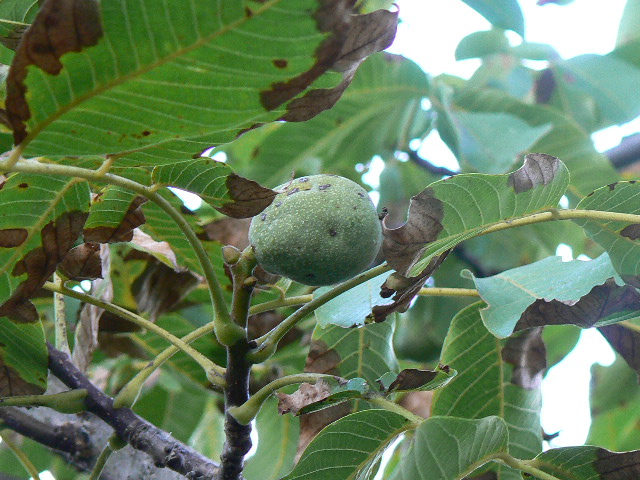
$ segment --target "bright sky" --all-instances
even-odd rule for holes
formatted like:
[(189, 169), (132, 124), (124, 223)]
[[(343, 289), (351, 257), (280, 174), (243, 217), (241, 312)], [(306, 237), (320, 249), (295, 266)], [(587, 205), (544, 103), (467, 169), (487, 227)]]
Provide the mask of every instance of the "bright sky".
[[(389, 51), (411, 58), (430, 74), (448, 73), (468, 78), (479, 65), (479, 60), (455, 61), (454, 52), (459, 41), (470, 33), (491, 28), (487, 21), (460, 0), (397, 0), (402, 20), (396, 39)], [(550, 5), (538, 6), (535, 0), (520, 0), (526, 23), (526, 41), (551, 44), (564, 59), (587, 53), (605, 54), (614, 48), (618, 25), (626, 0), (578, 0), (567, 6)], [(589, 431), (590, 419), (588, 398), (591, 364), (597, 362), (607, 365), (613, 362), (614, 354), (604, 339), (594, 330), (584, 330), (577, 348), (557, 366), (551, 369), (543, 384), (543, 402), (542, 421), (544, 430), (549, 433), (561, 432), (551, 445), (557, 447), (583, 444)], [(640, 131), (640, 122), (636, 121), (623, 126), (610, 128), (593, 136), (596, 147), (602, 151), (618, 144), (623, 136)], [(431, 135), (422, 147), (429, 152), (428, 158), (450, 167), (457, 164), (452, 155), (435, 134)], [(570, 247), (561, 246), (556, 253), (566, 260), (572, 259)], [(516, 33), (509, 36), (512, 44), (516, 45), (522, 40)], [(367, 177), (375, 184), (375, 171)], [(374, 167), (382, 168), (382, 161), (374, 163)], [(544, 68), (543, 62), (539, 67), (533, 62), (533, 68)]]

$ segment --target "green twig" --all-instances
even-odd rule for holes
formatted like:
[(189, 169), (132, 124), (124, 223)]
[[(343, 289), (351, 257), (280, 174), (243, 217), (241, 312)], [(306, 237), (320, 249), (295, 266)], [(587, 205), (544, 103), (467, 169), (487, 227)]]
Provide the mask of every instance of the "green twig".
[(5, 172), (8, 172), (14, 170), (14, 166), (17, 164), (20, 159), (24, 149), (24, 145), (20, 144), (13, 149), (10, 154), (6, 161), (0, 163), (0, 169)]
[[(71, 353), (68, 341), (66, 321), (66, 317), (65, 298), (63, 294), (59, 292), (53, 292), (54, 310), (54, 320), (55, 342), (56, 348), (64, 353), (71, 354)], [(54, 273), (54, 283), (56, 286), (63, 287), (64, 282), (58, 273)]]
[(215, 273), (212, 262), (202, 244), (189, 224), (181, 214), (166, 200), (156, 192), (157, 188), (145, 186), (139, 183), (123, 177), (109, 173), (105, 173), (106, 167), (99, 170), (93, 170), (65, 165), (42, 163), (31, 160), (16, 163), (8, 161), (0, 162), (0, 170), (81, 178), (87, 180), (103, 182), (128, 189), (143, 196), (158, 205), (176, 224), (189, 242), (202, 267), (203, 272), (208, 284), (210, 296), (214, 311), (215, 332), (219, 341), (225, 345), (230, 345), (243, 335), (242, 329), (238, 329), (231, 320), (229, 311), (226, 304), (222, 288)]
[(182, 340), (152, 322), (121, 307), (83, 293), (52, 283), (48, 282), (44, 284), (44, 288), (53, 292), (69, 296), (103, 309), (156, 334), (186, 353), (204, 369), (211, 377), (216, 385), (220, 387), (224, 386), (224, 379), (225, 369), (213, 362)]
[(307, 315), (334, 298), (356, 286), (392, 269), (386, 264), (382, 264), (336, 286), (327, 292), (315, 298), (311, 301), (300, 308), (268, 333), (255, 340), (258, 345), (249, 355), (249, 360), (255, 363), (261, 363), (275, 353), (278, 343), (286, 334), (293, 327)]
[(367, 401), (373, 404), (400, 415), (405, 417), (417, 427), (421, 422), (425, 420), (424, 418), (393, 402), (379, 395), (372, 395), (365, 397)]
[[(175, 354), (181, 350), (174, 345), (171, 345), (157, 355), (152, 361), (145, 365), (145, 367), (139, 371), (137, 375), (126, 384), (114, 398), (114, 407), (117, 408), (134, 404), (144, 384), (151, 374), (161, 366)], [(188, 344), (214, 331), (214, 324), (211, 322), (191, 332), (180, 339), (184, 343)], [(214, 385), (217, 380), (217, 375), (212, 375), (207, 372), (207, 377)]]
[(99, 480), (101, 474), (104, 469), (108, 460), (113, 452), (124, 446), (122, 441), (116, 434), (112, 434), (104, 448), (98, 457), (88, 480)]
[(33, 480), (40, 480), (40, 478), (38, 470), (23, 451), (3, 432), (0, 432), (0, 438), (4, 444), (8, 447), (24, 468)]
[(30, 407), (41, 406), (48, 407), (63, 413), (76, 413), (86, 410), (84, 401), (87, 394), (86, 389), (75, 389), (54, 394), (36, 395), (25, 395), (0, 398), (0, 407), (8, 407), (12, 406), (23, 407)]
[(252, 306), (249, 311), (250, 316), (279, 308), (290, 306), (295, 306), (302, 305), (313, 300), (313, 294), (281, 298), (265, 302)]
[(480, 296), (479, 292), (475, 289), (455, 288), (450, 288), (426, 287), (421, 289), (418, 293), (418, 295), (423, 296), (465, 296), (478, 297)]
[(336, 379), (333, 375), (314, 373), (302, 373), (279, 378), (271, 382), (252, 395), (250, 399), (243, 404), (229, 409), (228, 412), (240, 423), (247, 426), (257, 415), (264, 402), (277, 390), (286, 386), (297, 384), (306, 383), (314, 384), (318, 381), (324, 378)]
[(507, 453), (501, 452), (494, 455), (492, 459), (504, 464), (510, 467), (524, 472), (541, 480), (563, 480), (558, 477), (547, 473), (534, 466), (531, 462), (535, 462), (535, 459), (530, 461), (517, 459)]

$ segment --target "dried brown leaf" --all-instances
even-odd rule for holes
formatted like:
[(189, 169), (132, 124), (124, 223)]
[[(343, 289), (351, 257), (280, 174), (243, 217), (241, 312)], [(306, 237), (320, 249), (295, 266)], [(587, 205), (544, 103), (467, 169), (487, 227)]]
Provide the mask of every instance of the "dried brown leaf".
[(130, 245), (137, 250), (147, 253), (166, 264), (170, 264), (176, 271), (180, 270), (175, 253), (169, 243), (165, 241), (157, 241), (147, 234), (138, 228), (133, 230), (133, 236), (129, 244)]
[(598, 321), (618, 312), (640, 309), (640, 294), (631, 286), (618, 286), (612, 279), (606, 283), (595, 287), (591, 291), (576, 302), (569, 304), (555, 300), (547, 301), (543, 299), (537, 300), (524, 311), (514, 329), (516, 331), (539, 326), (571, 324), (584, 328), (592, 327)]
[[(105, 310), (92, 304), (84, 304), (81, 310), (75, 334), (74, 348), (72, 354), (72, 359), (75, 365), (82, 371), (86, 371), (92, 360), (93, 354), (98, 347), (98, 336), (100, 319)], [(103, 301), (110, 302), (113, 300), (113, 286), (110, 275), (103, 279), (101, 278), (93, 281), (91, 287), (91, 295)], [(110, 272), (110, 264), (111, 260), (109, 246), (101, 243), (99, 252), (101, 263), (101, 269), (105, 272)]]
[(26, 229), (20, 228), (16, 228), (14, 229), (4, 229), (0, 230), (0, 248), (13, 248), (18, 246), (22, 244), (28, 238), (28, 233)]
[(507, 363), (512, 365), (513, 369), (511, 383), (526, 389), (536, 389), (540, 388), (546, 366), (546, 348), (541, 336), (542, 332), (542, 327), (528, 330), (519, 335), (514, 336), (508, 339), (502, 350), (502, 359)]
[(235, 218), (249, 218), (258, 214), (271, 204), (278, 192), (262, 186), (256, 182), (231, 172), (226, 179), (226, 186), (232, 201), (215, 208), (225, 215)]
[(508, 181), (508, 185), (513, 188), (516, 194), (525, 192), (534, 188), (540, 185), (547, 185), (554, 179), (560, 163), (559, 159), (550, 155), (539, 153), (530, 153), (525, 156), (524, 164), (521, 168), (510, 174)]
[(422, 370), (409, 368), (401, 371), (393, 382), (389, 386), (388, 391), (391, 392), (398, 389), (403, 390), (412, 390), (420, 387), (428, 383), (438, 375), (438, 371)]
[[(117, 227), (105, 226), (90, 228), (84, 230), (84, 236), (85, 242), (92, 243), (108, 243), (129, 242), (133, 239), (134, 229), (145, 223), (145, 215), (140, 207), (148, 201), (145, 197), (137, 196), (131, 202), (123, 218)], [(100, 195), (93, 199), (94, 203), (100, 201)]]
[(278, 401), (278, 412), (281, 414), (291, 413), (295, 416), (302, 409), (310, 404), (324, 400), (331, 394), (331, 387), (327, 382), (320, 380), (314, 385), (306, 383), (301, 384), (298, 390), (292, 394), (277, 393)]
[(7, 88), (6, 107), (9, 120), (13, 127), (15, 145), (20, 144), (27, 135), (25, 123), (31, 116), (27, 102), (25, 80), (29, 66), (33, 65), (51, 75), (58, 75), (63, 67), (60, 59), (65, 53), (81, 51), (85, 47), (96, 45), (103, 34), (100, 17), (99, 2), (88, 0), (45, 0), (42, 5), (31, 26), (23, 35), (15, 55), (7, 80)]
[(599, 473), (599, 480), (636, 480), (640, 478), (640, 450), (625, 452), (613, 452), (603, 449), (598, 449), (597, 454), (598, 459), (594, 463), (594, 469)]
[(627, 364), (636, 371), (640, 380), (640, 327), (635, 326), (631, 327), (621, 324), (613, 324), (597, 328), (600, 332), (619, 355), (623, 357)]
[(34, 322), (38, 320), (37, 312), (29, 300), (34, 294), (49, 278), (55, 271), (57, 267), (78, 238), (87, 216), (85, 212), (73, 211), (63, 213), (60, 217), (44, 226), (41, 231), (41, 246), (28, 252), (25, 256), (18, 260), (12, 272), (12, 276), (20, 276), (26, 274), (27, 278), (21, 283), (11, 296), (0, 308), (0, 316), (5, 316), (15, 321), (22, 322)]
[(388, 229), (383, 218), (383, 255), (388, 264), (401, 274), (406, 276), (426, 248), (426, 244), (435, 241), (443, 228), (442, 222), (444, 214), (443, 202), (435, 197), (431, 188), (426, 188), (417, 195), (411, 198), (407, 222), (398, 228)]
[(396, 273), (392, 274), (381, 287), (381, 296), (386, 299), (393, 294), (393, 302), (386, 305), (374, 306), (372, 310), (372, 315), (374, 322), (378, 323), (385, 320), (391, 313), (398, 312), (405, 312), (409, 307), (411, 302), (419, 292), (427, 280), (446, 258), (450, 251), (448, 250), (440, 255), (433, 257), (427, 267), (418, 275), (414, 277), (404, 277)]
[(92, 243), (84, 243), (71, 249), (62, 261), (58, 268), (61, 273), (70, 279), (79, 281), (84, 280), (93, 280), (98, 278), (102, 278), (102, 261), (100, 253), (100, 245)]
[[(295, 99), (287, 105), (287, 113), (280, 119), (288, 121), (305, 121), (334, 105), (353, 77), (355, 69), (368, 55), (382, 50), (391, 44), (395, 35), (397, 23), (397, 13), (381, 10), (365, 15), (352, 15), (352, 2), (347, 0), (320, 0), (320, 7), (314, 16), (319, 30), (328, 34), (325, 40), (316, 51), (316, 61), (309, 70), (293, 78), (273, 84), (270, 89), (260, 93), (262, 104), (267, 110), (271, 110), (287, 102), (305, 90), (317, 78), (328, 70), (332, 69), (343, 73), (343, 80), (333, 89), (312, 89), (299, 99)], [(273, 61), (283, 65), (286, 59), (278, 59)]]
[(238, 219), (225, 217), (206, 224), (203, 227), (206, 239), (219, 242), (224, 245), (232, 245), (240, 250), (244, 250), (249, 245), (248, 234), (251, 219)]
[(36, 395), (44, 393), (44, 389), (39, 386), (26, 382), (13, 368), (5, 364), (1, 358), (0, 360), (0, 397), (9, 397), (21, 395)]
[(199, 283), (199, 279), (189, 272), (178, 272), (157, 261), (152, 261), (147, 266), (145, 270), (135, 281), (132, 288), (140, 312), (148, 313), (150, 321), (155, 322), (160, 315), (171, 310), (181, 300)]

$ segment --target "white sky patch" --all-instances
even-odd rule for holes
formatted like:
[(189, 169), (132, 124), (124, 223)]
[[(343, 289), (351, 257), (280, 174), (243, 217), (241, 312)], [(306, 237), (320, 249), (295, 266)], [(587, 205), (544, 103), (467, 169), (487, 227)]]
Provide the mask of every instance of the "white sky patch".
[(192, 210), (196, 210), (201, 206), (202, 202), (199, 196), (193, 193), (189, 192), (173, 187), (168, 188), (181, 199), (183, 203), (188, 209)]

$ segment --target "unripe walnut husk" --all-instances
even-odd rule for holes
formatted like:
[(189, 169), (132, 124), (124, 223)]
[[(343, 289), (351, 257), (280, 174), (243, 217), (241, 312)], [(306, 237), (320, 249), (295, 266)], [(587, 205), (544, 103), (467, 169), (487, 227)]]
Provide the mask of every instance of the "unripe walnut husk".
[(323, 174), (298, 178), (288, 184), (277, 188), (280, 192), (263, 212), (252, 219), (249, 234), (249, 240), (254, 249), (258, 261), (266, 271), (287, 277), (297, 282), (311, 286), (332, 285), (351, 278), (365, 270), (377, 256), (382, 240), (381, 226), (375, 207), (365, 190), (353, 181), (340, 176)]

